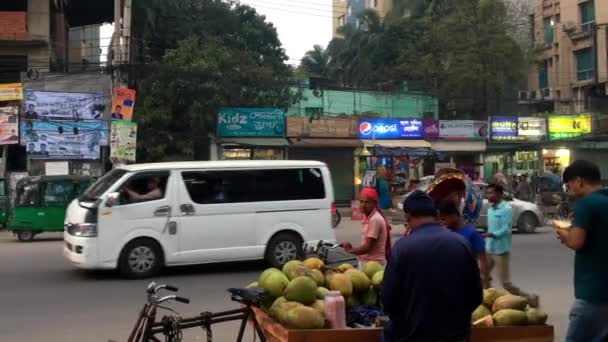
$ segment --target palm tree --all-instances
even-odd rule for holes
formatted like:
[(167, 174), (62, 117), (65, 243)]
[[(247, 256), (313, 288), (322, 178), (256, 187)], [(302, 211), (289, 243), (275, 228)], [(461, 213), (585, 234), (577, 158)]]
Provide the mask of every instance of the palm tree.
[(305, 56), (301, 58), (299, 69), (305, 72), (311, 76), (324, 77), (329, 77), (329, 68), (330, 58), (328, 50), (319, 45), (314, 45), (313, 49), (306, 52)]

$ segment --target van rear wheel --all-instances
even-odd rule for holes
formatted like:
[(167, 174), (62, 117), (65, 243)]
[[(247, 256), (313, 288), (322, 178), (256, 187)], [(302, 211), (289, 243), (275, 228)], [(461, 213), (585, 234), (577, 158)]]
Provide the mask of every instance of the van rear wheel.
[(302, 258), (304, 254), (303, 249), (303, 241), (299, 236), (293, 233), (280, 233), (273, 237), (267, 245), (265, 256), (265, 260), (273, 267), (279, 268), (289, 261)]
[(16, 238), (17, 236), (18, 241), (23, 242), (30, 242), (34, 240), (35, 235), (33, 231), (25, 230), (21, 230), (16, 232), (15, 231)]
[(156, 241), (149, 239), (138, 239), (130, 242), (124, 247), (119, 260), (119, 270), (122, 275), (128, 278), (135, 279), (147, 278), (156, 274), (161, 269), (163, 261), (162, 250)]

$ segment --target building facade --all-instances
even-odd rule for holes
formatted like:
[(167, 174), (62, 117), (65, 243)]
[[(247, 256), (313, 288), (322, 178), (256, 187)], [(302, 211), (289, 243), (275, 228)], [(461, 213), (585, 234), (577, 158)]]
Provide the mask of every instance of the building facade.
[(367, 9), (376, 10), (381, 17), (385, 17), (393, 7), (393, 0), (332, 0), (333, 33), (334, 37), (339, 36), (337, 32), (339, 28), (347, 24), (352, 25), (358, 25), (358, 17)]
[(535, 49), (535, 59), (528, 76), (528, 89), (519, 93), (519, 103), (526, 106), (529, 113), (542, 112), (568, 113), (601, 112), (608, 112), (608, 56), (608, 1), (598, 0), (535, 0), (531, 18)]

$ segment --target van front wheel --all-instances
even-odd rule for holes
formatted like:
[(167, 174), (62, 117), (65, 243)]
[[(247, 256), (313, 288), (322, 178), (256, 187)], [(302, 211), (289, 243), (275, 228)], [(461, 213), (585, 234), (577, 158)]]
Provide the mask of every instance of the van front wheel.
[(121, 274), (128, 278), (136, 279), (147, 278), (157, 273), (162, 266), (162, 250), (156, 241), (149, 239), (138, 239), (130, 242), (124, 247), (119, 260), (119, 270)]
[(267, 245), (265, 259), (271, 266), (279, 268), (289, 261), (300, 258), (304, 255), (303, 248), (303, 241), (298, 235), (291, 233), (280, 233), (273, 237)]

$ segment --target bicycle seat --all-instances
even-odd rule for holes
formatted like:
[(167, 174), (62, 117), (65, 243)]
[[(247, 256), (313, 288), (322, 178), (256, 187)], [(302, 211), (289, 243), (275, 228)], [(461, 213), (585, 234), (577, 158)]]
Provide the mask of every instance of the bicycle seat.
[(269, 296), (268, 292), (264, 288), (257, 287), (253, 288), (229, 288), (228, 290), (231, 294), (231, 299), (237, 302), (248, 305), (256, 305), (260, 303)]

